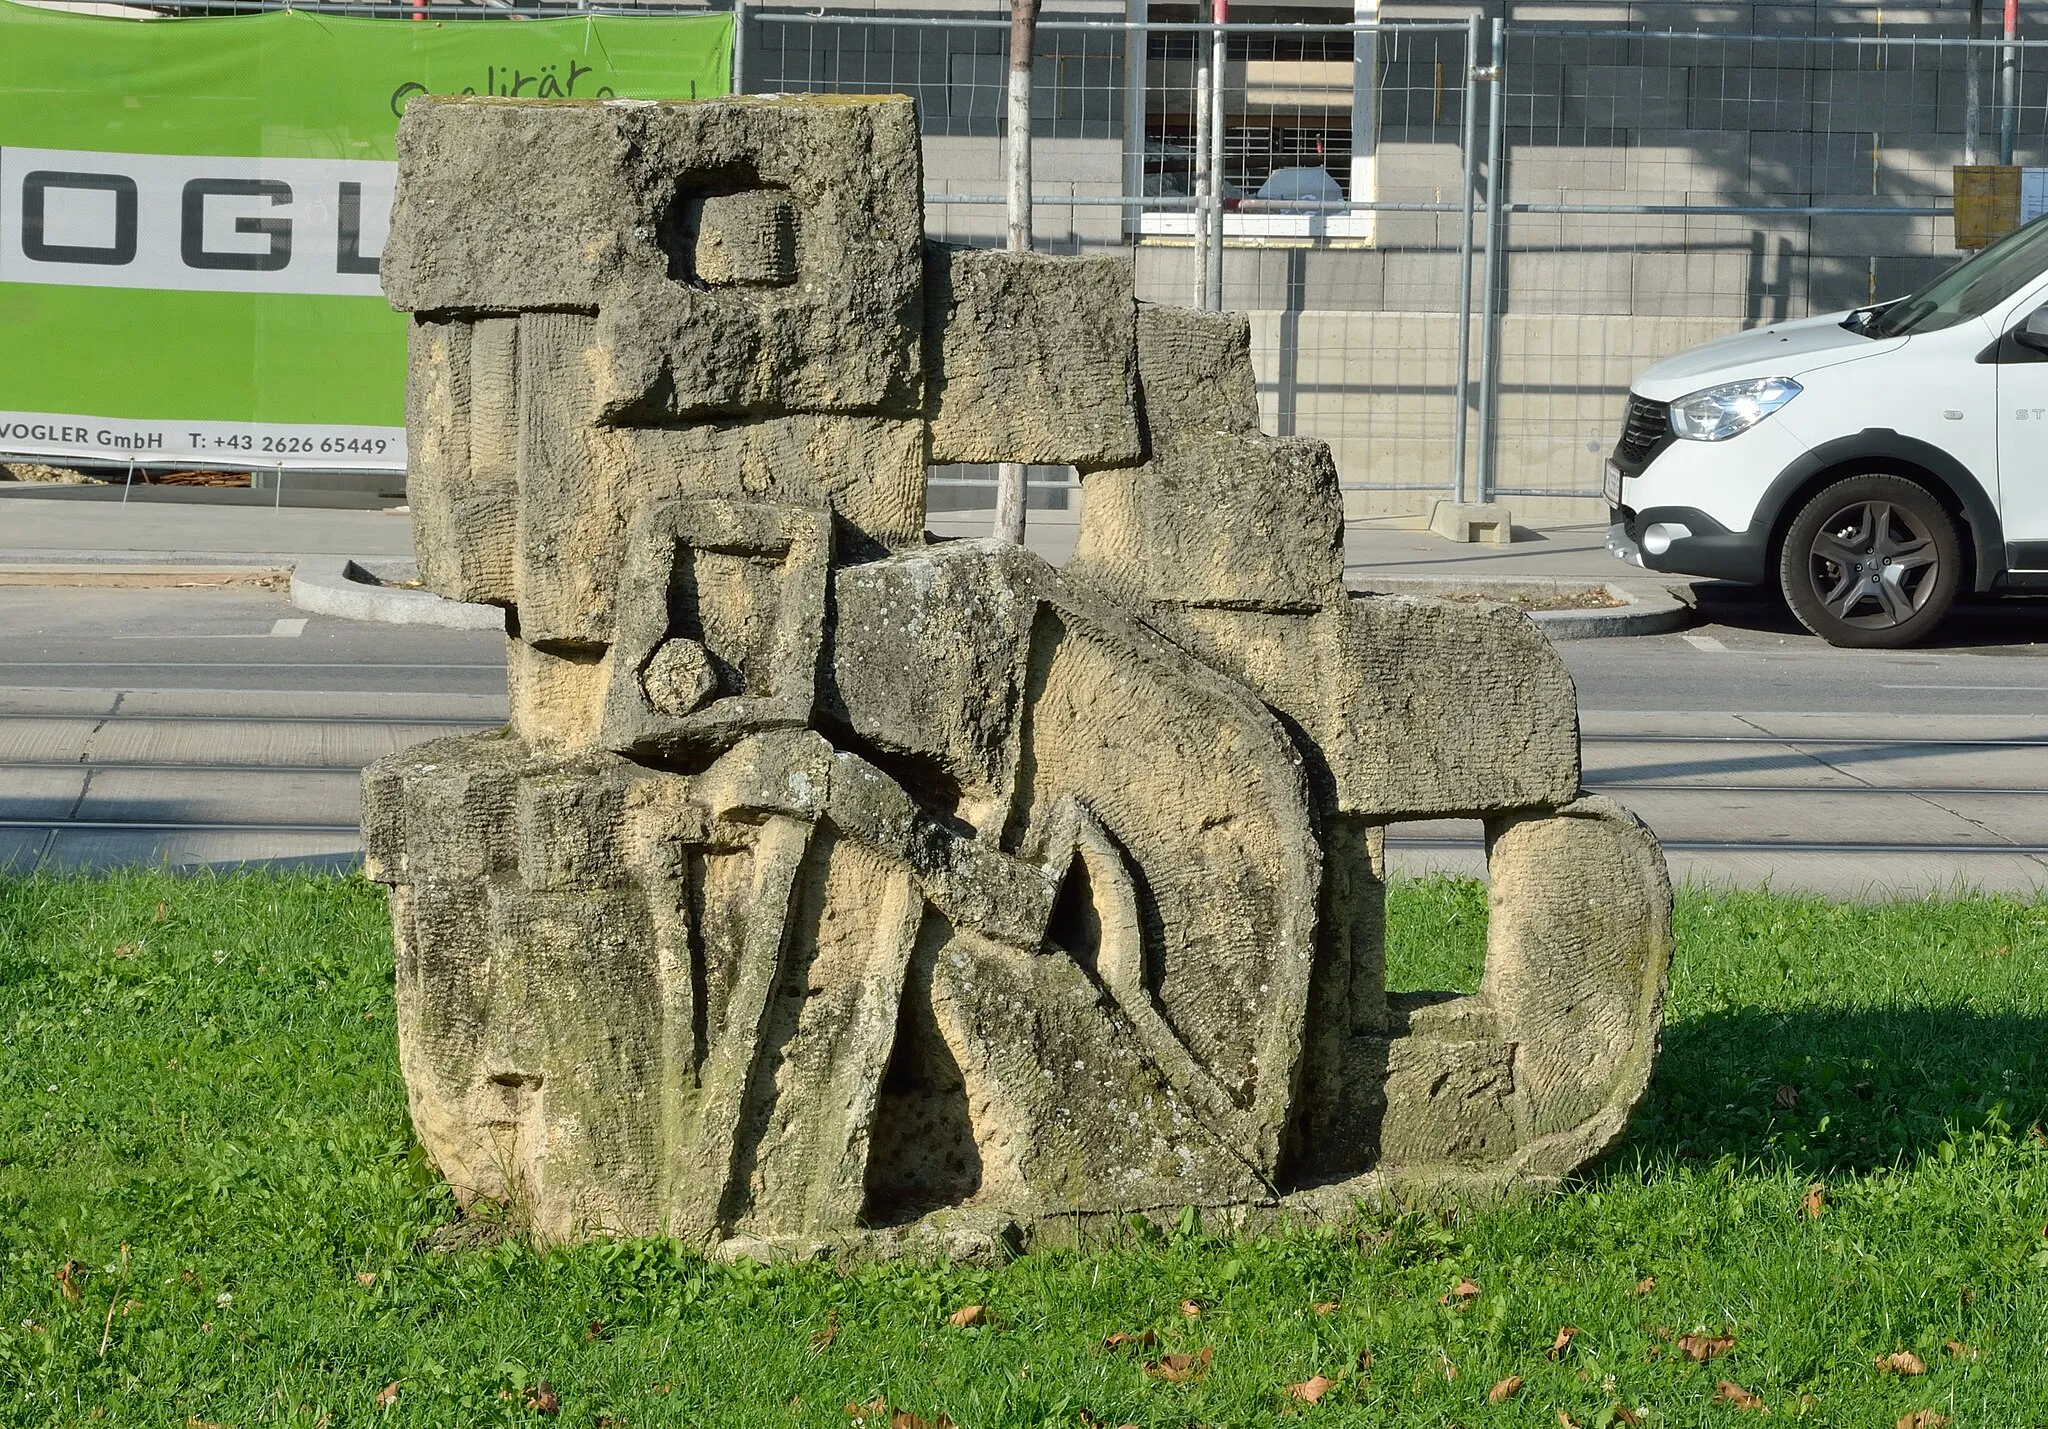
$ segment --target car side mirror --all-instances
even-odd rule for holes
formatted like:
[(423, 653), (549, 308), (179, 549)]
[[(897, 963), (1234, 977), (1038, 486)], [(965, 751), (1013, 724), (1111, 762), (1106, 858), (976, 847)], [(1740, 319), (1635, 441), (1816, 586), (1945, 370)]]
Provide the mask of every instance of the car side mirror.
[(2034, 310), (2014, 331), (2013, 338), (2021, 345), (2037, 351), (2048, 352), (2048, 306)]

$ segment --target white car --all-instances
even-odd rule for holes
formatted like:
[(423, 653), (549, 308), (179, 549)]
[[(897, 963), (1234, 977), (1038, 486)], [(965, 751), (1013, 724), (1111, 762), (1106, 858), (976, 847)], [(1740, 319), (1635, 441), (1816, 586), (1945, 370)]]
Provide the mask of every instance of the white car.
[(1960, 592), (2048, 591), (2048, 217), (1957, 264), (1918, 293), (1886, 304), (1743, 332), (1660, 361), (1638, 377), (1606, 474), (1610, 552), (1650, 570), (1777, 586), (1802, 624), (1834, 645), (1897, 648), (1928, 635)]

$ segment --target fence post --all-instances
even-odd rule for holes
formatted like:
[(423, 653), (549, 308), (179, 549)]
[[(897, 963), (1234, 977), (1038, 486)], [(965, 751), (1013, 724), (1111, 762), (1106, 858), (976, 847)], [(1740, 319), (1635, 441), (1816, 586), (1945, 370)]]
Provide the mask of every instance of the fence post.
[(1211, 210), (1207, 273), (1205, 278), (1206, 306), (1211, 312), (1223, 309), (1223, 288), (1225, 209), (1223, 190), (1225, 182), (1225, 108), (1227, 53), (1227, 0), (1213, 0), (1214, 31), (1211, 46), (1211, 86), (1210, 108), (1211, 132), (1203, 141), (1209, 145)]
[[(1006, 95), (1006, 246), (1010, 251), (1029, 252), (1033, 245), (1032, 90), (1036, 30), (1040, 0), (1012, 0)], [(998, 464), (994, 538), (1013, 544), (1023, 544), (1027, 518), (1027, 466), (1019, 461)]]
[(1192, 306), (1205, 309), (1210, 232), (1208, 222), (1209, 198), (1212, 183), (1208, 137), (1211, 105), (1210, 48), (1202, 43), (1204, 38), (1198, 33), (1193, 36), (1195, 47), (1194, 125), (1190, 148), (1191, 184), (1193, 207), (1192, 243), (1193, 249)]
[(1454, 414), (1454, 497), (1460, 504), (1470, 501), (1467, 448), (1469, 407), (1471, 400), (1470, 341), (1474, 247), (1475, 197), (1478, 179), (1476, 110), (1480, 79), (1479, 48), (1482, 32), (1482, 14), (1475, 12), (1469, 16), (1464, 51), (1465, 67), (1461, 149), (1463, 180), (1459, 259), (1457, 356), (1457, 399)]
[(2000, 163), (2008, 166), (2014, 163), (2017, 111), (2017, 47), (2012, 43), (2017, 37), (2018, 0), (2004, 0), (2004, 38), (2006, 42), (2002, 47), (2000, 86)]
[[(1967, 66), (1965, 96), (1964, 163), (1971, 166), (1979, 163), (1981, 128), (1981, 78), (1982, 56), (1973, 43), (1964, 48), (1964, 54)], [(1982, 37), (1983, 0), (1970, 0), (1967, 39), (1974, 42)]]
[(1149, 20), (1148, 0), (1130, 0), (1129, 13), (1135, 27), (1126, 33), (1125, 50), (1124, 134), (1125, 138), (1124, 194), (1132, 200), (1123, 211), (1126, 235), (1134, 238), (1142, 232), (1145, 194), (1148, 92)]
[(1482, 305), (1480, 394), (1478, 407), (1479, 501), (1490, 501), (1498, 484), (1496, 414), (1500, 369), (1499, 301), (1502, 278), (1503, 207), (1505, 180), (1503, 165), (1505, 114), (1505, 22), (1497, 17), (1493, 22), (1485, 212), (1486, 244)]
[(744, 76), (746, 47), (746, 0), (733, 0), (732, 8), (733, 22), (733, 32), (731, 56), (730, 92), (735, 95), (745, 94)]

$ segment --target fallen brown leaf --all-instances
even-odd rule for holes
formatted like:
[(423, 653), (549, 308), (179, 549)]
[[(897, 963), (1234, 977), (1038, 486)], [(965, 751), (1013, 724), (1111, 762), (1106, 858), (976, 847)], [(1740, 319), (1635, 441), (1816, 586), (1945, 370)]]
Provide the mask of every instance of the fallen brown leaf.
[(584, 1337), (587, 1342), (595, 1342), (604, 1340), (608, 1338), (608, 1331), (601, 1321), (592, 1320), (587, 1325)]
[(1373, 1352), (1368, 1348), (1359, 1350), (1356, 1357), (1356, 1369), (1361, 1374), (1368, 1374), (1374, 1359)]
[(956, 1310), (949, 1318), (949, 1324), (956, 1328), (967, 1328), (983, 1324), (985, 1320), (985, 1306), (978, 1304), (971, 1304)]
[(1799, 1102), (1799, 1095), (1796, 1088), (1788, 1084), (1781, 1084), (1777, 1088), (1773, 1098), (1775, 1106), (1780, 1109), (1795, 1109)]
[(1523, 1385), (1523, 1378), (1517, 1375), (1511, 1375), (1499, 1381), (1488, 1391), (1488, 1403), (1497, 1404), (1504, 1402), (1519, 1392)]
[(887, 1417), (890, 1412), (885, 1400), (879, 1397), (867, 1403), (848, 1402), (844, 1407), (845, 1414), (851, 1419), (858, 1420)]
[(393, 1381), (374, 1396), (374, 1403), (381, 1409), (388, 1409), (398, 1401), (400, 1386), (400, 1381)]
[(168, 916), (168, 903), (160, 900), (156, 905), (154, 913), (154, 921), (161, 922), (166, 920)]
[(1643, 1424), (1643, 1417), (1625, 1405), (1617, 1404), (1612, 1407), (1613, 1422), (1633, 1427)]
[(186, 1429), (223, 1429), (223, 1426), (202, 1419), (195, 1415), (188, 1415), (186, 1422)]
[(1151, 1377), (1170, 1383), (1183, 1384), (1196, 1382), (1206, 1374), (1213, 1357), (1213, 1347), (1205, 1346), (1198, 1354), (1171, 1354), (1163, 1356), (1158, 1362), (1144, 1365), (1144, 1372)]
[(1952, 1339), (1944, 1343), (1944, 1350), (1951, 1358), (1973, 1360), (1979, 1357), (1978, 1349), (1964, 1342)]
[(1439, 1305), (1451, 1305), (1455, 1303), (1461, 1309), (1469, 1306), (1470, 1302), (1481, 1293), (1481, 1288), (1474, 1282), (1468, 1278), (1460, 1281), (1457, 1286), (1439, 1298)]
[(560, 1412), (561, 1402), (559, 1395), (544, 1380), (523, 1393), (523, 1403), (527, 1409), (545, 1416), (554, 1416)]
[(1580, 1429), (1576, 1422), (1572, 1420), (1566, 1411), (1559, 1408), (1556, 1412), (1556, 1416), (1561, 1429)]
[(1129, 1348), (1149, 1348), (1157, 1342), (1157, 1333), (1153, 1330), (1147, 1329), (1139, 1332), (1116, 1332), (1107, 1337), (1103, 1343), (1103, 1348), (1110, 1351)]
[(1327, 1315), (1335, 1311), (1339, 1306), (1340, 1302), (1334, 1301), (1317, 1302), (1312, 1305), (1313, 1312), (1319, 1316)]
[(75, 1305), (81, 1302), (81, 1294), (74, 1279), (82, 1268), (77, 1261), (66, 1260), (55, 1273), (61, 1293), (67, 1302)]
[(1736, 1342), (1732, 1336), (1707, 1336), (1700, 1334), (1688, 1334), (1679, 1337), (1677, 1343), (1681, 1353), (1696, 1362), (1704, 1363), (1730, 1351)]
[(1336, 1382), (1319, 1374), (1307, 1380), (1287, 1386), (1288, 1396), (1295, 1400), (1312, 1404), (1321, 1400)]
[(1809, 1187), (1802, 1201), (1802, 1214), (1809, 1220), (1818, 1220), (1826, 1209), (1825, 1186), (1821, 1183), (1813, 1183)]
[(1646, 1276), (1637, 1284), (1633, 1293), (1638, 1297), (1650, 1295), (1655, 1289), (1657, 1284), (1655, 1276)]
[(1545, 1354), (1548, 1359), (1555, 1361), (1565, 1354), (1572, 1342), (1581, 1332), (1576, 1326), (1565, 1326), (1558, 1330), (1553, 1344)]
[(1739, 1410), (1769, 1413), (1762, 1400), (1733, 1382), (1724, 1379), (1717, 1382), (1711, 1402), (1728, 1404)]
[(905, 1411), (897, 1411), (890, 1419), (891, 1429), (954, 1429), (953, 1421), (942, 1413), (929, 1420)]
[(1949, 1419), (1930, 1408), (1924, 1408), (1901, 1417), (1897, 1422), (1896, 1429), (1938, 1429), (1950, 1423)]
[(2010, 952), (2009, 944), (2002, 944), (1987, 950), (1984, 956), (1998, 958), (2009, 956)]
[(814, 1353), (821, 1353), (830, 1347), (836, 1338), (839, 1328), (838, 1316), (836, 1312), (829, 1312), (825, 1326), (811, 1337), (811, 1348)]
[(1917, 1376), (1927, 1374), (1927, 1366), (1919, 1356), (1911, 1351), (1903, 1350), (1876, 1359), (1875, 1366), (1880, 1372), (1895, 1373), (1904, 1376)]
[(1184, 1316), (1191, 1319), (1200, 1318), (1203, 1312), (1203, 1307), (1199, 1301), (1188, 1299), (1181, 1302), (1180, 1311)]
[(361, 1287), (368, 1288), (373, 1286), (377, 1278), (377, 1273), (366, 1271), (357, 1273), (355, 1278)]

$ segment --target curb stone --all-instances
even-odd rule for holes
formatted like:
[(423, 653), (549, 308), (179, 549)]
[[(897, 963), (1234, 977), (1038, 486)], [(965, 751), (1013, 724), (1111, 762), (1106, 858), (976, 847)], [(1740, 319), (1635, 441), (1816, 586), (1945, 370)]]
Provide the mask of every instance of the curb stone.
[(1605, 608), (1532, 611), (1527, 615), (1551, 641), (1661, 634), (1682, 628), (1692, 620), (1693, 607), (1669, 587), (1651, 582), (1577, 579), (1568, 577), (1470, 578), (1455, 576), (1380, 576), (1367, 571), (1347, 573), (1347, 584), (1354, 593), (1393, 594), (1440, 598), (1488, 598), (1511, 602), (1518, 596), (1539, 596), (1598, 589), (1620, 604)]
[(455, 629), (504, 630), (504, 612), (495, 606), (454, 602), (423, 590), (407, 589), (389, 583), (417, 578), (415, 563), (399, 560), (360, 561), (345, 557), (314, 557), (298, 561), (291, 580), (291, 601), (296, 608), (347, 619), (406, 625), (429, 625)]

